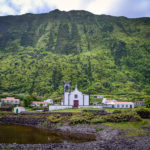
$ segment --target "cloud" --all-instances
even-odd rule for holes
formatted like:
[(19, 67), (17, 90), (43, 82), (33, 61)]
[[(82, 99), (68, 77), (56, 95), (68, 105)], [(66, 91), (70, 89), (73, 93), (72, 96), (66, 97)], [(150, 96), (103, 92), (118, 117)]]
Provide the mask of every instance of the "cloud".
[(0, 15), (2, 16), (6, 14), (6, 15), (9, 14), (14, 14), (15, 13), (14, 9), (13, 9), (10, 7), (9, 6), (6, 2), (5, 4), (5, 0), (0, 0)]
[(114, 9), (114, 6), (118, 5), (120, 2), (120, 0), (104, 0), (106, 1), (102, 0), (93, 0), (87, 7), (86, 9), (89, 11), (93, 12), (97, 14), (107, 14), (112, 12), (110, 11)]
[(118, 6), (115, 6), (115, 9), (111, 10), (111, 12), (110, 13), (115, 16), (126, 16), (131, 18), (140, 17), (150, 17), (150, 0), (121, 0), (121, 1)]
[(149, 16), (150, 16), (150, 0), (0, 0), (0, 16), (11, 15), (18, 15), (28, 13), (43, 13), (48, 12), (57, 8), (58, 9), (67, 11), (72, 10), (86, 10), (96, 14), (106, 14), (118, 16), (136, 17)]

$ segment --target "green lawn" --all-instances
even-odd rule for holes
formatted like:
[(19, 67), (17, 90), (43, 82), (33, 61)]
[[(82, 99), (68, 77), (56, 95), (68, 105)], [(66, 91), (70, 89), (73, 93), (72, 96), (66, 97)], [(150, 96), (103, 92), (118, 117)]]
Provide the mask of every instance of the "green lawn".
[(113, 112), (115, 110), (126, 111), (135, 110), (135, 108), (133, 109), (127, 108), (129, 109), (121, 108), (106, 108), (104, 109), (110, 112)]
[(142, 126), (146, 126), (144, 125), (150, 124), (150, 119), (142, 119), (142, 121), (136, 122), (126, 122), (114, 123), (108, 122), (103, 124), (110, 126), (121, 129), (133, 129), (140, 128)]
[(70, 109), (56, 110), (51, 112), (74, 112), (79, 113), (83, 110), (102, 110), (98, 108), (86, 108), (88, 109), (82, 108), (76, 108), (78, 109), (72, 108), (74, 109)]
[(32, 108), (26, 107), (25, 106), (25, 110), (28, 111), (33, 111)]
[[(78, 112), (78, 113), (82, 111), (83, 110), (101, 110), (103, 109), (95, 108), (79, 108), (75, 109), (70, 109), (56, 110), (52, 112)], [(130, 109), (123, 109), (109, 108), (105, 108), (105, 110), (109, 112), (113, 112), (114, 110), (118, 110), (125, 111), (132, 110)], [(133, 108), (133, 110), (134, 110), (134, 109)]]

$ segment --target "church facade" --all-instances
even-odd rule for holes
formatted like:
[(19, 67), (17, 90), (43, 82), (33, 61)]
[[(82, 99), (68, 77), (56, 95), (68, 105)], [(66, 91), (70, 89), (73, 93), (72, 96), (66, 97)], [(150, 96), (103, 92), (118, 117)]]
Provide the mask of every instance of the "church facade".
[(79, 91), (76, 85), (74, 92), (73, 90), (71, 93), (71, 86), (70, 82), (64, 82), (64, 98), (63, 105), (66, 106), (73, 106), (74, 108), (78, 108), (78, 106), (89, 106), (90, 101), (89, 96), (90, 95), (86, 95)]

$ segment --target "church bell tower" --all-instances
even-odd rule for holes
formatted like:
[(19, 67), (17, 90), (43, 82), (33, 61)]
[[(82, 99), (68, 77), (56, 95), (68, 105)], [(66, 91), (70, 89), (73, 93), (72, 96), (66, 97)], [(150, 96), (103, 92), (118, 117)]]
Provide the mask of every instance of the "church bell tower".
[(64, 93), (67, 92), (69, 92), (70, 94), (71, 90), (71, 82), (64, 82)]

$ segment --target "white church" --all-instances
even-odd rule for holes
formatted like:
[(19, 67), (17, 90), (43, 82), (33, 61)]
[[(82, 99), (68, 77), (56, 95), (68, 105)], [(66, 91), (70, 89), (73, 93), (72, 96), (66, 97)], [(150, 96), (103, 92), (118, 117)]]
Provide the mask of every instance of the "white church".
[(71, 106), (75, 108), (78, 108), (78, 106), (89, 106), (90, 104), (90, 102), (89, 95), (86, 95), (79, 91), (76, 85), (74, 92), (73, 90), (71, 93), (71, 86), (70, 82), (64, 82), (64, 101), (62, 103), (63, 106)]

